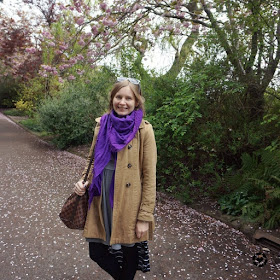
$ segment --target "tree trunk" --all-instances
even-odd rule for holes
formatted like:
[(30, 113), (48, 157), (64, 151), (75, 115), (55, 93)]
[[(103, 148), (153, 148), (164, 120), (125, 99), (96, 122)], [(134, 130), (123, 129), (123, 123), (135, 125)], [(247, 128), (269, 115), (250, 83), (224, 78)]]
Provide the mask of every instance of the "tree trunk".
[(245, 105), (251, 121), (262, 118), (264, 115), (264, 106), (265, 102), (264, 97), (264, 92), (259, 85), (255, 84), (249, 84), (246, 89), (245, 94)]

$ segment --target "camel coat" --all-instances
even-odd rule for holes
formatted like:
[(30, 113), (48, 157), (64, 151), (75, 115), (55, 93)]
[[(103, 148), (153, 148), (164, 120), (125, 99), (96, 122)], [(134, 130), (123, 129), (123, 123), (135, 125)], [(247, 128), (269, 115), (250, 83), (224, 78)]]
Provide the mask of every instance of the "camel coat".
[[(114, 197), (113, 211), (112, 230), (110, 244), (130, 244), (142, 241), (153, 239), (154, 223), (154, 211), (156, 195), (156, 164), (157, 158), (156, 145), (152, 126), (148, 121), (142, 120), (139, 129), (134, 138), (125, 148), (118, 152), (115, 172)], [(98, 238), (106, 241), (106, 237), (101, 206), (102, 196), (95, 196), (88, 212), (87, 218), (84, 230), (84, 237), (89, 238)], [(145, 221), (149, 222), (149, 231), (139, 239), (136, 237), (135, 228), (137, 220)], [(93, 140), (88, 159), (88, 165), (90, 157), (95, 145), (100, 127), (100, 118), (96, 119), (97, 124), (94, 133)], [(92, 179), (92, 172), (90, 172), (89, 181), (90, 183)], [(85, 174), (87, 167), (82, 174)]]

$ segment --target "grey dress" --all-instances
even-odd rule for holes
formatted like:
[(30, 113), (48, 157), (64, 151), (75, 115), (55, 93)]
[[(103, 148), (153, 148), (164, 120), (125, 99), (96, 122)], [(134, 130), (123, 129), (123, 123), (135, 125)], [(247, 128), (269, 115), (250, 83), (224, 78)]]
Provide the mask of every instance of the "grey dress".
[[(113, 212), (110, 201), (110, 191), (112, 180), (113, 178), (114, 180), (115, 162), (114, 157), (112, 154), (111, 159), (109, 162), (105, 167), (103, 171), (102, 178), (101, 190), (102, 192), (102, 205), (101, 203), (104, 224), (105, 228), (106, 236), (106, 241), (96, 238), (87, 238), (85, 239), (89, 242), (95, 242), (102, 243), (106, 245), (110, 245), (110, 240), (112, 229), (112, 212)], [(132, 243), (134, 244), (113, 244), (112, 247), (113, 249), (117, 250), (121, 248), (121, 245), (126, 246), (133, 246), (136, 244)]]

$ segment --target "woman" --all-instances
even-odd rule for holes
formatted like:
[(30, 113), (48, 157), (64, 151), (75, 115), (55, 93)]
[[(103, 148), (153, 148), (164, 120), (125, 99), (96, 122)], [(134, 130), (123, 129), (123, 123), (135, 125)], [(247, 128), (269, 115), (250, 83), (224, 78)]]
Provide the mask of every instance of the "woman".
[(75, 184), (75, 192), (79, 195), (84, 195), (85, 187), (89, 184), (89, 209), (83, 235), (89, 243), (89, 253), (91, 258), (115, 279), (126, 280), (134, 279), (136, 270), (149, 271), (149, 263), (147, 241), (152, 239), (154, 227), (154, 211), (156, 192), (156, 145), (153, 130), (150, 123), (142, 119), (144, 111), (144, 100), (141, 93), (140, 81), (135, 79), (122, 77), (118, 78), (110, 94), (109, 112), (96, 120), (97, 123), (89, 155), (94, 151), (94, 158), (93, 171), (87, 182), (83, 185), (83, 178)]

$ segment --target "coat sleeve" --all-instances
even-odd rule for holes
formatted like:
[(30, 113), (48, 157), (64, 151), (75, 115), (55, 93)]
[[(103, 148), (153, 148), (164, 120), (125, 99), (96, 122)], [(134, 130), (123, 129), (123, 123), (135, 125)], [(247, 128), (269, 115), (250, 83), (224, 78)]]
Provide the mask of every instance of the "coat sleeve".
[(142, 171), (142, 191), (141, 202), (139, 211), (137, 219), (141, 221), (145, 221), (152, 222), (154, 221), (154, 212), (156, 196), (156, 173), (157, 153), (156, 144), (153, 129), (151, 125), (147, 123), (146, 127), (147, 131), (143, 137), (143, 148)]

